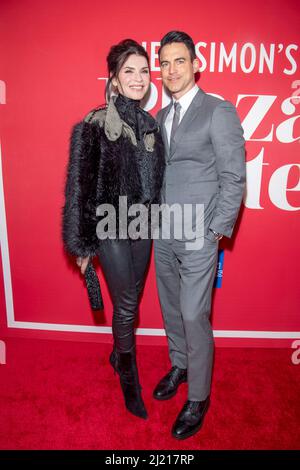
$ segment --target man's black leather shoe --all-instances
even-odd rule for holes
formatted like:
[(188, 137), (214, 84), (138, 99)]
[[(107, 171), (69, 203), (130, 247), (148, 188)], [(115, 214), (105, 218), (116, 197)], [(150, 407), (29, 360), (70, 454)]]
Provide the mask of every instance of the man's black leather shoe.
[(187, 369), (181, 369), (176, 366), (171, 368), (168, 374), (166, 374), (156, 387), (153, 393), (154, 398), (158, 400), (166, 400), (174, 396), (176, 393), (179, 385), (184, 382), (187, 382)]
[(192, 436), (199, 431), (203, 423), (205, 415), (207, 411), (210, 402), (209, 397), (203, 401), (187, 401), (184, 405), (175, 422), (172, 429), (172, 435), (177, 439), (185, 439)]

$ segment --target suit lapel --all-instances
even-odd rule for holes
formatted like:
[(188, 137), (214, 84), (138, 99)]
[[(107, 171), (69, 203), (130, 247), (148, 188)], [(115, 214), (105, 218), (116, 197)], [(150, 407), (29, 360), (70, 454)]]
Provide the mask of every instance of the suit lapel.
[(169, 155), (170, 160), (176, 151), (177, 144), (181, 139), (184, 134), (187, 130), (192, 120), (197, 117), (199, 111), (199, 107), (201, 106), (205, 93), (199, 88), (199, 89), (192, 101), (181, 121), (178, 127), (174, 137), (174, 145), (172, 149), (172, 153), (173, 154)]
[(162, 116), (161, 123), (162, 135), (165, 148), (166, 160), (170, 159), (169, 158), (169, 155), (170, 149), (165, 126), (165, 122), (168, 115), (173, 105), (172, 99), (171, 101), (167, 107), (165, 109)]

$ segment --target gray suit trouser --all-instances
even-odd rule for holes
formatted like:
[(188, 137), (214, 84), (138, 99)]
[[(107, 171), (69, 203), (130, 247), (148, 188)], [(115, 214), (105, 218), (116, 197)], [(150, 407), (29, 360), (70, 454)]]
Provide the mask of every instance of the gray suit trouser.
[(154, 248), (157, 282), (162, 312), (168, 341), (171, 364), (180, 368), (187, 368), (188, 378), (188, 400), (199, 401), (206, 399), (210, 392), (214, 347), (214, 343), (210, 319), (212, 290), (216, 272), (218, 253), (218, 242), (213, 239), (213, 234), (204, 236), (204, 247), (199, 250), (187, 251), (183, 240), (166, 240), (162, 239), (154, 240)]

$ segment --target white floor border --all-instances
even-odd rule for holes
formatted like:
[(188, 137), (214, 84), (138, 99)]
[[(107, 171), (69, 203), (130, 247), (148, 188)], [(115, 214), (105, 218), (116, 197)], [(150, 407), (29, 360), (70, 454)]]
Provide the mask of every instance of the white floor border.
[[(2, 169), (2, 164), (1, 141), (0, 142), (0, 243), (3, 272), (5, 297), (7, 320), (7, 327), (12, 328), (38, 330), (50, 331), (73, 332), (91, 333), (110, 334), (112, 331), (111, 327), (107, 327), (80, 325), (47, 323), (16, 321), (14, 317), (14, 312), (12, 288), (8, 240), (7, 231), (4, 193)], [(219, 338), (249, 338), (272, 339), (296, 339), (300, 338), (300, 332), (257, 331), (229, 330), (214, 330), (214, 337)], [(152, 328), (137, 328), (135, 333), (139, 335), (158, 336), (165, 336), (165, 330)]]

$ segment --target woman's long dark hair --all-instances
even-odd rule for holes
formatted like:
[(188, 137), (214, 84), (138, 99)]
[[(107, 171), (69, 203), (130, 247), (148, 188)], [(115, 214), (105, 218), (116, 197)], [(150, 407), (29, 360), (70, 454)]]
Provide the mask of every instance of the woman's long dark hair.
[(106, 87), (106, 97), (108, 102), (110, 95), (111, 83), (113, 78), (117, 78), (120, 70), (130, 55), (134, 54), (142, 56), (146, 58), (149, 67), (150, 69), (149, 57), (145, 49), (138, 43), (134, 40), (130, 39), (125, 39), (117, 44), (111, 47), (107, 57), (107, 62), (108, 72), (109, 78)]

